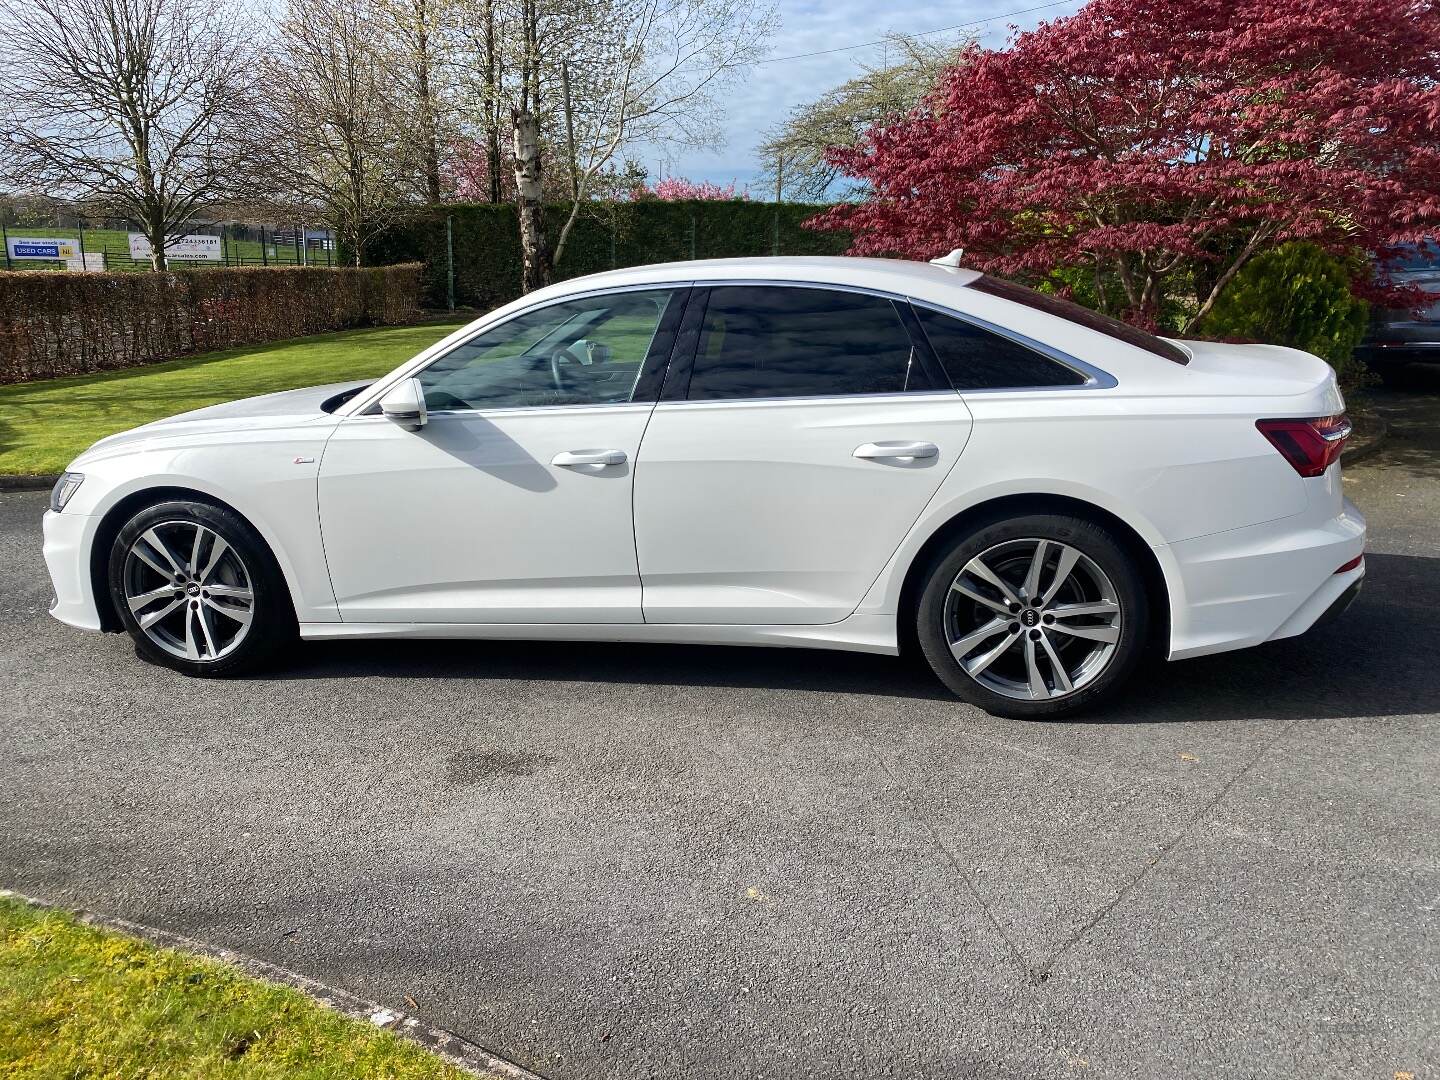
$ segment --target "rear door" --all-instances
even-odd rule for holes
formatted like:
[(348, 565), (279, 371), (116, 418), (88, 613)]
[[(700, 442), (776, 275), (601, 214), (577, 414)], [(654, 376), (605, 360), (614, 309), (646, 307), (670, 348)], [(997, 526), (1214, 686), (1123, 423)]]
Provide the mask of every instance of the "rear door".
[(716, 286), (693, 295), (665, 388), (643, 436), (635, 476), (635, 526), (645, 621), (655, 623), (815, 624), (840, 621), (853, 611), (958, 458), (970, 434), (970, 413), (921, 345), (908, 304), (883, 296), (823, 287), (768, 284)]

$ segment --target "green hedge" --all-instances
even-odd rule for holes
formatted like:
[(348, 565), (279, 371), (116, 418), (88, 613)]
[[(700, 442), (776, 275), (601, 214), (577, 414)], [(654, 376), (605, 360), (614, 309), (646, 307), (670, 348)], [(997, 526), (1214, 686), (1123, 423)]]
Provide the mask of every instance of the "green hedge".
[(160, 362), (188, 354), (367, 325), (391, 325), (413, 321), (418, 315), (422, 267), (415, 263), (377, 268), (219, 268), (161, 273), (40, 271), (0, 272), (0, 383), (28, 381)]
[[(771, 255), (841, 255), (850, 245), (848, 234), (816, 232), (803, 227), (803, 222), (825, 208), (819, 205), (736, 201), (653, 202), (598, 204), (577, 220), (554, 276), (559, 280), (626, 266), (690, 259)], [(427, 306), (442, 307), (446, 304), (446, 216), (452, 217), (456, 304), (487, 309), (520, 296), (521, 257), (515, 208), (511, 205), (461, 204), (437, 208), (395, 226), (367, 248), (367, 262), (382, 264), (420, 260), (425, 266)], [(554, 237), (569, 211), (564, 205), (547, 207), (545, 224)]]
[(1256, 341), (1287, 346), (1316, 354), (1330, 363), (1343, 378), (1353, 374), (1353, 353), (1367, 329), (1369, 304), (1353, 295), (1350, 283), (1365, 272), (1364, 261), (1357, 255), (1347, 262), (1308, 242), (1290, 242), (1256, 256), (1248, 262), (1224, 290), (1199, 329), (1207, 337)]

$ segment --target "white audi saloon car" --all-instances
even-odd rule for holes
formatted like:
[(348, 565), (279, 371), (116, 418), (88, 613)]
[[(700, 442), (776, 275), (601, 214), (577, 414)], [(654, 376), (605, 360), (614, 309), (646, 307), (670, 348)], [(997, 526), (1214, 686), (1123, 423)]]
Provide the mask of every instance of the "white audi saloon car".
[(956, 695), (1001, 716), (1052, 716), (1095, 705), (1117, 690), (1148, 652), (1177, 660), (1299, 635), (1350, 602), (1364, 575), (1365, 520), (1342, 495), (1339, 456), (1350, 429), (1332, 370), (1317, 357), (1287, 348), (1161, 339), (1060, 299), (964, 268), (951, 256), (932, 264), (851, 258), (756, 258), (643, 266), (571, 280), (533, 293), (475, 321), (374, 382), (301, 389), (199, 410), (100, 440), (57, 483), (43, 529), (56, 618), (82, 630), (130, 633), (141, 657), (198, 676), (253, 670), (297, 638), (463, 638), (800, 646), (892, 654), (915, 647)]

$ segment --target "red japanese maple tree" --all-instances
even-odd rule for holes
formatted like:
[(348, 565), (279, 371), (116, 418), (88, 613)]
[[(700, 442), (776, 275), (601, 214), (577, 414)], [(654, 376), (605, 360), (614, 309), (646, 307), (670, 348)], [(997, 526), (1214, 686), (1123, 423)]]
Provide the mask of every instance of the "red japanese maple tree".
[(1094, 0), (1076, 15), (1016, 36), (1003, 51), (970, 49), (919, 110), (872, 131), (855, 149), (833, 151), (833, 161), (868, 187), (868, 198), (824, 213), (816, 226), (853, 230), (856, 253), (929, 258), (961, 246), (969, 266), (1071, 286), (1082, 279), (1093, 302), (1146, 322), (1166, 311), (1179, 330), (1188, 330), (1207, 313), (1225, 284), (1257, 251), (1291, 239), (1309, 239), (1333, 250), (1376, 249), (1437, 233), (1440, 212), (1440, 0)]

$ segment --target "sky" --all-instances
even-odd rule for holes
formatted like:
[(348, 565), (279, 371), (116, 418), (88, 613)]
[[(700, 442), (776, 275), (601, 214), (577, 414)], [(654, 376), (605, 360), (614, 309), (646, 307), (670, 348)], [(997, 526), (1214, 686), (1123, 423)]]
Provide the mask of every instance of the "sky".
[[(924, 2), (920, 0), (778, 0), (780, 26), (770, 43), (768, 56), (776, 58), (839, 48), (880, 40), (893, 31), (916, 34), (962, 23), (992, 20), (968, 30), (934, 35), (927, 40), (950, 43), (971, 32), (987, 47), (1003, 46), (1012, 24), (1023, 29), (1079, 11), (1085, 0), (1068, 0), (1043, 10), (997, 19), (1020, 9), (1037, 7), (1052, 0), (966, 0), (962, 2)], [(754, 183), (758, 174), (756, 149), (762, 132), (785, 117), (792, 106), (814, 99), (827, 90), (861, 73), (861, 61), (876, 64), (883, 62), (884, 46), (872, 47), (800, 59), (759, 64), (744, 74), (726, 93), (725, 145), (717, 150), (679, 150), (667, 161), (655, 152), (639, 154), (653, 181), (663, 174), (722, 183), (735, 181), (738, 189)], [(758, 186), (752, 187), (752, 198), (772, 197)]]

